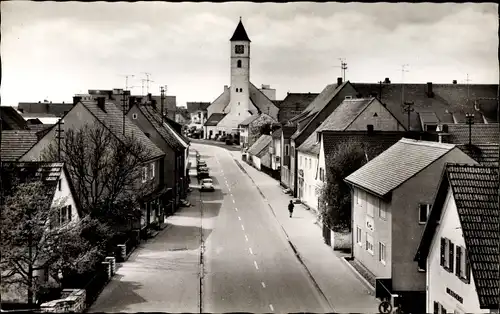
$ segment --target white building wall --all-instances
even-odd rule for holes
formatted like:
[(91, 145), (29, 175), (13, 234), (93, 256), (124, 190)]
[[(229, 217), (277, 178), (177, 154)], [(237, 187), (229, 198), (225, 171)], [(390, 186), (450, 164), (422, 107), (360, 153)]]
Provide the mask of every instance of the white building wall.
[[(455, 273), (451, 273), (444, 269), (440, 264), (441, 237), (450, 239), (454, 245), (465, 247), (465, 243), (454, 198), (449, 190), (444, 204), (440, 223), (437, 227), (435, 234), (432, 241), (427, 262), (427, 282), (426, 313), (433, 313), (434, 301), (440, 302), (449, 314), (455, 311), (459, 313), (490, 313), (490, 310), (481, 310), (474, 280), (471, 273), (471, 279), (469, 284), (465, 283), (456, 276)], [(448, 288), (463, 298), (463, 304), (462, 304), (445, 291)], [(454, 263), (456, 262), (454, 257)]]
[(63, 171), (60, 178), (61, 180), (61, 188), (59, 191), (59, 187), (57, 187), (53, 199), (52, 206), (58, 206), (56, 205), (65, 206), (71, 205), (72, 211), (71, 222), (78, 222), (80, 219), (74, 198), (71, 192), (69, 184), (68, 179)]
[[(303, 170), (304, 174), (304, 181), (302, 189), (299, 195), (299, 199), (309, 207), (317, 212), (318, 209), (318, 197), (316, 188), (317, 184), (316, 179), (316, 173), (318, 169), (318, 156), (298, 151), (298, 169)], [(298, 187), (300, 190), (300, 183)]]
[[(360, 189), (353, 187), (352, 200), (353, 216), (352, 234), (353, 240), (353, 252), (354, 258), (360, 262), (376, 276), (382, 278), (392, 278), (391, 250), (392, 246), (391, 237), (392, 232), (390, 203), (385, 202), (381, 199)], [(385, 247), (385, 263), (380, 261), (379, 246), (381, 242)], [(367, 250), (366, 241), (368, 236), (371, 236), (373, 248), (372, 252)], [(385, 219), (380, 212), (380, 206), (385, 212)], [(361, 237), (358, 242), (358, 227), (361, 231)], [(368, 212), (368, 207), (372, 208), (373, 212), (372, 216)]]

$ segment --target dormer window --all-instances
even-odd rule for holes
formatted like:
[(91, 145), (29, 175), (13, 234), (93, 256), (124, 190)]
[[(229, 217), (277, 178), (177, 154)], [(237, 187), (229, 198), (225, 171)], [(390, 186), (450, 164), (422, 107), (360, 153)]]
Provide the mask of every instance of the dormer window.
[(242, 62), (243, 61), (239, 60), (237, 62), (237, 67), (240, 68), (242, 67)]

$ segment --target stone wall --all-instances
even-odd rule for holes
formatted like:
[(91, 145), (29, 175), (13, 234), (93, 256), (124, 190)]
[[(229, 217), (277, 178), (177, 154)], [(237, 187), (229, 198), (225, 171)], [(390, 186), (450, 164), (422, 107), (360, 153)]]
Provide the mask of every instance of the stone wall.
[(86, 291), (83, 289), (64, 289), (62, 292), (61, 299), (54, 300), (41, 304), (41, 313), (66, 313), (70, 312), (79, 313), (83, 313), (86, 307), (85, 303), (86, 299)]

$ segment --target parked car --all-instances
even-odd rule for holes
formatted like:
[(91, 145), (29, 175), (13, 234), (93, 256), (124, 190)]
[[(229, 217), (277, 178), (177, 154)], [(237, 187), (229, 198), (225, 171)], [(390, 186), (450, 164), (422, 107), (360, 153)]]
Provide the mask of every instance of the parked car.
[(208, 171), (199, 171), (197, 174), (198, 181), (199, 180), (206, 178), (209, 178), (210, 176)]
[(209, 168), (204, 166), (202, 166), (198, 168), (198, 172), (208, 172), (209, 170)]
[(197, 167), (204, 166), (202, 167), (207, 167), (207, 165), (205, 161), (200, 161), (202, 160), (198, 161), (197, 166)]
[(225, 142), (227, 138), (227, 137), (228, 136), (225, 135), (221, 136), (219, 140), (222, 142)]
[(200, 190), (205, 191), (214, 191), (214, 189), (213, 180), (210, 178), (206, 178), (201, 181), (201, 185)]
[(233, 140), (229, 138), (227, 140), (226, 138), (225, 144), (228, 145), (233, 145)]

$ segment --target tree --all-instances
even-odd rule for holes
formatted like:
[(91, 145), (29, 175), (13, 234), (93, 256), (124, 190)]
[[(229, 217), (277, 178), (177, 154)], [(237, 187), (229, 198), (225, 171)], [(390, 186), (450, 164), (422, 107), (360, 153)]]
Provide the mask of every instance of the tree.
[(150, 171), (149, 168), (143, 170), (143, 161), (150, 159), (149, 151), (138, 141), (134, 137), (120, 135), (120, 139), (103, 126), (86, 124), (80, 128), (66, 130), (60, 145), (60, 156), (58, 142), (52, 142), (42, 154), (42, 160), (60, 161), (65, 163), (79, 199), (83, 212), (96, 218), (117, 230), (122, 229), (138, 219), (141, 214), (139, 201), (141, 197), (150, 192), (152, 188), (152, 183), (142, 184), (141, 179), (144, 171)]
[(351, 231), (351, 197), (350, 188), (348, 184), (344, 182), (344, 178), (363, 166), (367, 161), (367, 155), (365, 149), (359, 142), (345, 141), (336, 145), (333, 154), (326, 156), (326, 181), (320, 191), (319, 199), (320, 201), (320, 214), (322, 219), (333, 231), (340, 232)]
[(83, 224), (72, 222), (63, 225), (59, 225), (59, 214), (64, 200), (58, 200), (52, 205), (52, 194), (49, 188), (42, 181), (32, 181), (19, 184), (11, 187), (1, 211), (1, 227), (2, 240), (0, 264), (2, 271), (2, 286), (16, 288), (21, 287), (27, 290), (28, 304), (33, 304), (34, 296), (49, 282), (40, 277), (41, 272), (45, 272), (57, 282), (61, 279), (61, 273), (69, 271), (84, 272), (92, 268), (96, 261), (101, 257), (99, 245), (92, 244), (80, 235)]

